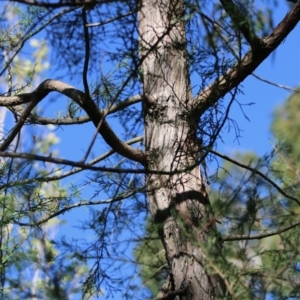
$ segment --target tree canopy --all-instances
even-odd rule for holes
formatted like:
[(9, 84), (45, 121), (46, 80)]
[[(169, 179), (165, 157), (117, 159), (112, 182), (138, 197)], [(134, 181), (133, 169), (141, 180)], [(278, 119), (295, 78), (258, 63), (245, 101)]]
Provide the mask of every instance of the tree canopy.
[[(232, 107), (237, 104), (241, 116), (247, 118), (247, 108), (238, 101), (244, 92), (243, 81), (253, 73), (285, 40), (300, 20), (300, 3), (296, 4), (277, 22), (276, 1), (224, 0), (216, 1), (150, 0), (132, 1), (104, 0), (60, 1), (19, 0), (2, 2), (0, 23), (1, 82), (0, 199), (0, 276), (2, 299), (97, 299), (103, 298), (138, 299), (254, 299), (299, 297), (299, 212), (300, 201), (298, 189), (300, 151), (298, 141), (299, 90), (295, 90), (282, 106), (275, 110), (271, 127), (274, 140), (271, 150), (262, 156), (252, 152), (231, 151), (230, 155), (221, 153), (218, 147), (229, 128), (240, 138), (239, 120), (232, 117)], [(265, 83), (287, 89), (283, 85), (259, 78)]]

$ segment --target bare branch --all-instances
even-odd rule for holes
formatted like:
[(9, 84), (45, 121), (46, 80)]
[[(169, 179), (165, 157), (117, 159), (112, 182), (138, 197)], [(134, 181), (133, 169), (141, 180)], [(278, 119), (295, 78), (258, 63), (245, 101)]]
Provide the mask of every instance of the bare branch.
[(135, 96), (127, 98), (127, 99), (119, 103), (115, 104), (108, 108), (103, 110), (102, 113), (105, 115), (109, 115), (116, 112), (124, 109), (125, 108), (129, 107), (129, 106), (140, 102), (146, 98), (147, 98), (148, 101), (151, 97), (146, 95), (135, 95)]
[(128, 12), (128, 13), (121, 15), (119, 15), (115, 17), (105, 21), (101, 22), (94, 23), (90, 23), (85, 25), (87, 27), (97, 27), (105, 25), (113, 22), (117, 20), (119, 20), (123, 18), (131, 15), (137, 12)]
[(57, 125), (69, 125), (82, 124), (87, 123), (91, 121), (91, 118), (88, 116), (76, 117), (70, 118), (72, 117), (52, 118), (42, 117), (38, 116), (35, 114), (31, 114), (28, 118), (27, 122), (25, 123), (44, 125), (50, 125), (48, 124)]
[[(93, 166), (79, 162), (71, 161), (66, 159), (56, 158), (48, 156), (44, 156), (32, 154), (23, 153), (9, 152), (0, 152), (0, 157), (4, 157), (17, 158), (28, 160), (34, 160), (43, 162), (47, 162), (57, 164), (67, 165), (69, 166), (76, 167), (87, 170), (99, 171), (115, 173), (127, 173), (142, 174), (148, 171), (141, 169), (120, 169), (103, 167), (99, 167)], [(170, 174), (167, 172), (153, 172), (156, 173), (163, 174), (165, 173)]]
[(57, 164), (67, 165), (69, 166), (76, 167), (88, 170), (116, 173), (120, 174), (124, 173), (141, 174), (150, 174), (167, 175), (171, 175), (183, 173), (188, 171), (194, 169), (198, 162), (194, 164), (183, 169), (177, 169), (171, 172), (169, 171), (161, 171), (133, 168), (135, 169), (123, 168), (121, 169), (102, 167), (91, 166), (91, 165), (80, 162), (71, 161), (66, 159), (56, 158), (48, 156), (44, 156), (32, 154), (25, 153), (7, 152), (0, 152), (0, 157), (4, 157), (17, 158), (28, 160), (33, 160), (52, 163)]
[[(75, 174), (85, 170), (87, 169), (80, 167), (78, 167), (71, 170), (58, 175), (49, 176), (49, 174), (44, 176), (38, 177), (32, 178), (34, 179), (19, 180), (14, 182), (10, 182), (6, 184), (0, 186), (0, 190), (3, 189), (11, 187), (23, 185), (35, 182), (47, 182), (59, 180)], [(98, 157), (87, 163), (86, 165), (91, 166), (95, 165), (95, 164), (100, 162), (117, 152), (111, 150)], [(140, 142), (145, 138), (142, 136), (140, 136), (127, 141), (126, 143), (129, 145), (135, 143)]]
[[(139, 190), (135, 189), (134, 191), (124, 193), (124, 194), (117, 196), (116, 197), (104, 200), (97, 200), (81, 201), (77, 203), (69, 205), (68, 205), (60, 210), (44, 219), (41, 220), (34, 224), (35, 227), (44, 223), (45, 223), (51, 219), (60, 215), (72, 209), (84, 206), (88, 206), (105, 204), (109, 204), (120, 201), (133, 196), (141, 191), (143, 191), (143, 187)], [(18, 225), (23, 226), (32, 226), (33, 224), (25, 223), (21, 222), (17, 222)]]
[(259, 40), (259, 44), (252, 47), (241, 60), (237, 63), (224, 74), (215, 80), (212, 84), (207, 87), (197, 96), (195, 98), (194, 112), (196, 116), (200, 116), (210, 107), (223, 97), (232, 89), (237, 86), (259, 66), (283, 41), (287, 36), (295, 27), (298, 23), (300, 19), (300, 2), (298, 2), (291, 11), (290, 11), (269, 36)]
[[(102, 119), (102, 124), (99, 130), (99, 132), (108, 145), (118, 153), (126, 157), (127, 158), (143, 164), (146, 162), (146, 155), (143, 151), (135, 149), (120, 140), (103, 117), (103, 115), (99, 110), (95, 102), (90, 98), (85, 95), (82, 91), (78, 90), (72, 86), (57, 80), (52, 80), (48, 79), (41, 83), (37, 89), (30, 94), (29, 93), (17, 95), (13, 97), (18, 97), (22, 100), (24, 96), (27, 100), (31, 96), (31, 101), (24, 111), (18, 122), (5, 142), (0, 147), (0, 151), (5, 151), (13, 139), (20, 130), (31, 111), (42, 99), (46, 97), (48, 93), (55, 91), (65, 95), (70, 98), (83, 108), (89, 116), (96, 127), (97, 127)], [(10, 96), (6, 98), (10, 101)]]
[(259, 80), (265, 82), (269, 84), (277, 87), (280, 88), (284, 89), (290, 92), (299, 93), (300, 93), (300, 90), (298, 89), (291, 88), (291, 87), (280, 84), (278, 84), (263, 78), (254, 73), (252, 73), (253, 76)]
[(286, 227), (281, 228), (274, 230), (265, 232), (260, 234), (254, 235), (239, 235), (233, 236), (235, 235), (229, 235), (222, 237), (222, 240), (225, 241), (231, 241), (248, 240), (261, 239), (275, 235), (277, 235), (287, 231), (296, 227), (300, 225), (300, 221)]
[[(32, 93), (24, 93), (24, 94), (13, 96), (0, 96), (0, 106), (7, 107), (11, 106), (15, 106), (28, 103), (32, 100)], [(20, 97), (21, 96), (23, 97)]]
[(288, 199), (295, 201), (300, 207), (300, 201), (296, 198), (289, 195), (273, 181), (270, 179), (264, 174), (258, 170), (255, 169), (249, 166), (232, 159), (233, 158), (231, 158), (216, 151), (210, 149), (206, 151), (208, 151), (213, 154), (230, 162), (240, 167), (248, 170), (260, 176), (261, 177), (269, 183), (280, 193)]

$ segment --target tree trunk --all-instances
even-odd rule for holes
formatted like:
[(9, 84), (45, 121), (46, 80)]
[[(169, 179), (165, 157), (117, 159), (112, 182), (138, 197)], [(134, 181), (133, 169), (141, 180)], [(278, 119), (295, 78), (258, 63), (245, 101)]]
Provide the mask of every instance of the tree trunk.
[[(170, 172), (170, 174), (147, 174), (148, 199), (151, 212), (156, 222), (161, 224), (161, 235), (170, 269), (171, 291), (184, 291), (179, 299), (214, 299), (216, 294), (221, 290), (216, 276), (209, 275), (208, 270), (206, 250), (207, 243), (216, 233), (216, 228), (210, 207), (205, 185), (198, 165), (200, 149), (196, 138), (196, 132), (197, 120), (193, 120), (191, 112), (192, 103), (186, 54), (186, 46), (185, 25), (183, 19), (184, 8), (182, 0), (144, 0), (139, 15), (140, 50), (141, 54), (144, 93), (148, 96), (144, 104), (145, 130), (145, 142), (148, 155), (147, 170)], [(186, 172), (176, 172), (185, 168)]]

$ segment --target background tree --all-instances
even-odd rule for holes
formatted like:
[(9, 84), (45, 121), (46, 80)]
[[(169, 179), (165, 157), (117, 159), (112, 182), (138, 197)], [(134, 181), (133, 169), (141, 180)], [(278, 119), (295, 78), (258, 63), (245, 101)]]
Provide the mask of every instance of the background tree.
[[(62, 226), (62, 221), (57, 218), (52, 218), (51, 222), (38, 227), (33, 226), (29, 227), (20, 226), (21, 220), (29, 220), (36, 222), (57, 212), (59, 201), (68, 201), (67, 191), (61, 186), (59, 180), (48, 183), (41, 181), (29, 179), (28, 177), (36, 178), (51, 173), (49, 166), (29, 160), (25, 162), (18, 159), (1, 158), (1, 216), (0, 249), (1, 299), (31, 299), (35, 297), (51, 299), (64, 299), (78, 292), (79, 286), (78, 277), (85, 271), (85, 265), (70, 257), (66, 262), (66, 254), (62, 255), (55, 245), (48, 239), (56, 237), (57, 228)], [(41, 8), (29, 7), (26, 13), (8, 3), (1, 11), (6, 26), (1, 29), (0, 41), (3, 57), (3, 64), (9, 62), (11, 55), (15, 55), (13, 62), (7, 65), (7, 78), (1, 77), (1, 88), (4, 90), (8, 88), (7, 94), (30, 91), (32, 85), (37, 85), (41, 82), (40, 78), (49, 66), (48, 59), (48, 49), (45, 40), (32, 38), (28, 46), (30, 55), (23, 52), (17, 53), (13, 50), (17, 41), (27, 30), (33, 26), (45, 10)], [(54, 147), (59, 141), (54, 132), (40, 128), (31, 129), (25, 128), (10, 145), (12, 151), (25, 151), (31, 153), (38, 153), (46, 155), (50, 152), (55, 156), (57, 152)], [(1, 108), (1, 140), (5, 137), (5, 128), (18, 120), (18, 113), (22, 111), (22, 105), (17, 107)], [(14, 120), (9, 117), (9, 110), (13, 112)], [(28, 182), (24, 187), (20, 182)], [(25, 142), (32, 140), (32, 145)]]
[[(276, 299), (285, 299), (300, 296), (298, 287), (299, 267), (298, 232), (298, 220), (299, 210), (297, 202), (283, 202), (282, 195), (277, 191), (273, 192), (271, 186), (266, 187), (266, 182), (257, 175), (257, 171), (268, 174), (268, 178), (276, 178), (274, 182), (280, 181), (280, 188), (299, 198), (297, 191), (299, 179), (299, 159), (300, 151), (297, 143), (299, 128), (299, 90), (296, 91), (280, 106), (275, 109), (271, 126), (272, 133), (275, 139), (273, 152), (265, 156), (260, 157), (254, 153), (234, 153), (235, 160), (228, 161), (226, 157), (223, 158), (223, 164), (218, 173), (212, 174), (209, 179), (211, 183), (210, 200), (219, 221), (218, 227), (221, 232), (228, 232), (227, 224), (231, 222), (231, 233), (248, 234), (266, 231), (268, 226), (273, 228), (275, 233), (277, 228), (288, 228), (288, 232), (281, 232), (260, 238), (250, 240), (242, 244), (238, 242), (226, 243), (226, 258), (238, 267), (235, 277), (243, 277), (247, 265), (250, 287), (250, 299), (264, 299), (267, 294), (272, 296)], [(161, 285), (162, 278), (166, 278), (165, 271), (166, 265), (163, 246), (150, 218), (146, 228), (147, 235), (136, 249), (135, 255), (141, 266), (141, 276), (145, 285), (149, 288), (153, 295), (157, 294), (157, 287)], [(235, 164), (236, 160), (243, 165)], [(261, 193), (267, 188), (267, 192)]]
[[(13, 38), (8, 58), (2, 65), (2, 73), (11, 76), (9, 69), (14, 64), (17, 53), (26, 48), (26, 43), (33, 35), (40, 34), (47, 39), (55, 54), (53, 67), (58, 69), (57, 78), (45, 80), (29, 93), (17, 89), (12, 97), (10, 87), (0, 101), (2, 106), (19, 108), (13, 110), (17, 121), (5, 132), (0, 148), (2, 158), (19, 159), (26, 162), (36, 161), (54, 164), (53, 170), (41, 174), (26, 172), (26, 178), (11, 179), (6, 185), (7, 189), (17, 185), (25, 190), (29, 184), (56, 181), (86, 171), (85, 179), (68, 189), (70, 193), (59, 199), (35, 197), (35, 202), (55, 204), (55, 211), (36, 210), (29, 207), (23, 207), (23, 214), (11, 218), (9, 222), (32, 228), (37, 228), (68, 211), (84, 206), (91, 207), (91, 218), (81, 226), (88, 232), (93, 232), (93, 239), (52, 241), (48, 234), (37, 238), (44, 245), (54, 244), (66, 257), (70, 257), (71, 274), (82, 275), (77, 269), (80, 264), (89, 266), (89, 271), (84, 274), (82, 294), (86, 298), (105, 293), (109, 297), (116, 293), (117, 288), (123, 288), (122, 298), (140, 298), (134, 280), (125, 273), (118, 274), (124, 262), (135, 264), (126, 258), (126, 251), (133, 241), (139, 242), (145, 217), (149, 207), (155, 226), (164, 246), (168, 266), (166, 270), (167, 278), (158, 295), (161, 299), (171, 299), (177, 296), (181, 299), (253, 298), (266, 288), (256, 288), (264, 284), (262, 270), (257, 263), (250, 266), (251, 256), (247, 251), (248, 240), (287, 231), (288, 217), (283, 221), (266, 222), (266, 215), (278, 216), (291, 200), (299, 204), (290, 186), (281, 188), (282, 177), (257, 172), (266, 165), (258, 161), (256, 165), (242, 165), (245, 170), (233, 172), (241, 178), (230, 178), (230, 185), (237, 184), (237, 188), (224, 188), (219, 182), (219, 197), (211, 206), (205, 160), (209, 157), (225, 157), (214, 150), (226, 122), (230, 121), (228, 112), (240, 91), (239, 85), (248, 76), (277, 48), (298, 23), (300, 16), (300, 3), (296, 5), (273, 30), (271, 15), (263, 8), (255, 7), (252, 1), (185, 2), (181, 0), (113, 1), (73, 2), (30, 2), (20, 0), (15, 2), (42, 7), (28, 27)], [(68, 159), (62, 159), (23, 147), (11, 152), (11, 146), (23, 127), (48, 124), (67, 127), (85, 126), (85, 136), (90, 132), (89, 140), (78, 142), (77, 129), (68, 132), (77, 139), (74, 145), (84, 147), (84, 153), (79, 159), (69, 150)], [(65, 278), (54, 268), (47, 268), (52, 277), (54, 298), (68, 298), (62, 286)], [(295, 238), (284, 238), (285, 251), (293, 260), (296, 249)], [(63, 111), (51, 116), (50, 102), (59, 104), (69, 97)], [(95, 186), (95, 191), (87, 200), (79, 191), (86, 185)], [(51, 247), (47, 250), (52, 260), (59, 261)], [(226, 223), (226, 230), (217, 230), (218, 222)], [(273, 260), (272, 254), (263, 258), (264, 252), (258, 251), (263, 260)], [(109, 199), (98, 199), (104, 192)], [(263, 193), (268, 195), (268, 201), (263, 201)], [(53, 92), (59, 93), (64, 97), (52, 96)], [(119, 135), (115, 128), (117, 124), (121, 127)], [(196, 90), (191, 81), (198, 81)], [(29, 290), (29, 297), (37, 295)], [(266, 158), (265, 162), (271, 165), (272, 161)], [(65, 82), (72, 81), (75, 87)], [(112, 68), (107, 72), (104, 66)], [(97, 141), (98, 133), (102, 140)]]
[[(295, 190), (298, 185), (297, 150), (297, 145), (294, 141), (299, 119), (291, 117), (298, 114), (297, 104), (300, 99), (297, 93), (287, 99), (285, 104), (277, 108), (272, 123), (272, 129), (274, 136), (280, 136), (280, 132), (285, 132), (285, 138), (277, 141), (278, 146), (276, 151), (260, 158), (254, 153), (234, 153), (235, 160), (223, 155), (223, 164), (219, 171), (209, 178), (211, 183), (210, 199), (215, 213), (219, 222), (218, 227), (219, 231), (223, 233), (223, 240), (231, 242), (225, 242), (223, 252), (234, 271), (233, 283), (245, 299), (286, 299), (299, 297), (299, 267), (298, 230), (298, 205), (293, 202), (289, 203), (283, 200), (281, 194), (273, 190), (274, 186), (268, 184), (259, 174), (265, 174), (267, 169), (268, 178), (280, 178), (280, 189), (289, 190), (291, 195), (296, 195)], [(165, 272), (166, 264), (164, 257), (164, 249), (150, 218), (146, 228), (147, 235), (136, 249), (135, 256), (141, 266), (141, 276), (144, 283), (150, 290), (153, 295), (157, 295), (157, 286), (161, 286), (161, 278), (166, 278)], [(289, 131), (283, 131), (286, 126), (293, 129)], [(294, 160), (294, 164), (290, 164)]]

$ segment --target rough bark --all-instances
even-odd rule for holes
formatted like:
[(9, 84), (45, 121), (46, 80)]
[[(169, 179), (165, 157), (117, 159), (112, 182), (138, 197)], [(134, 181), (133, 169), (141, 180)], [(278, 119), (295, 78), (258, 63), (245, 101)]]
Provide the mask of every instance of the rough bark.
[[(139, 15), (139, 25), (144, 93), (151, 96), (144, 103), (145, 125), (145, 140), (148, 157), (146, 168), (149, 170), (173, 172), (169, 175), (147, 175), (147, 186), (151, 190), (148, 194), (150, 210), (156, 222), (161, 224), (161, 236), (166, 252), (172, 284), (171, 291), (184, 290), (184, 295), (179, 295), (179, 299), (214, 299), (216, 294), (221, 290), (216, 276), (208, 274), (207, 254), (205, 248), (216, 233), (214, 218), (211, 212), (205, 185), (197, 161), (201, 152), (196, 138), (195, 129), (196, 123), (191, 118), (192, 97), (190, 91), (186, 53), (186, 45), (185, 28), (183, 20), (184, 9), (182, 0), (148, 0), (143, 2)], [(173, 173), (185, 169), (184, 172)]]

